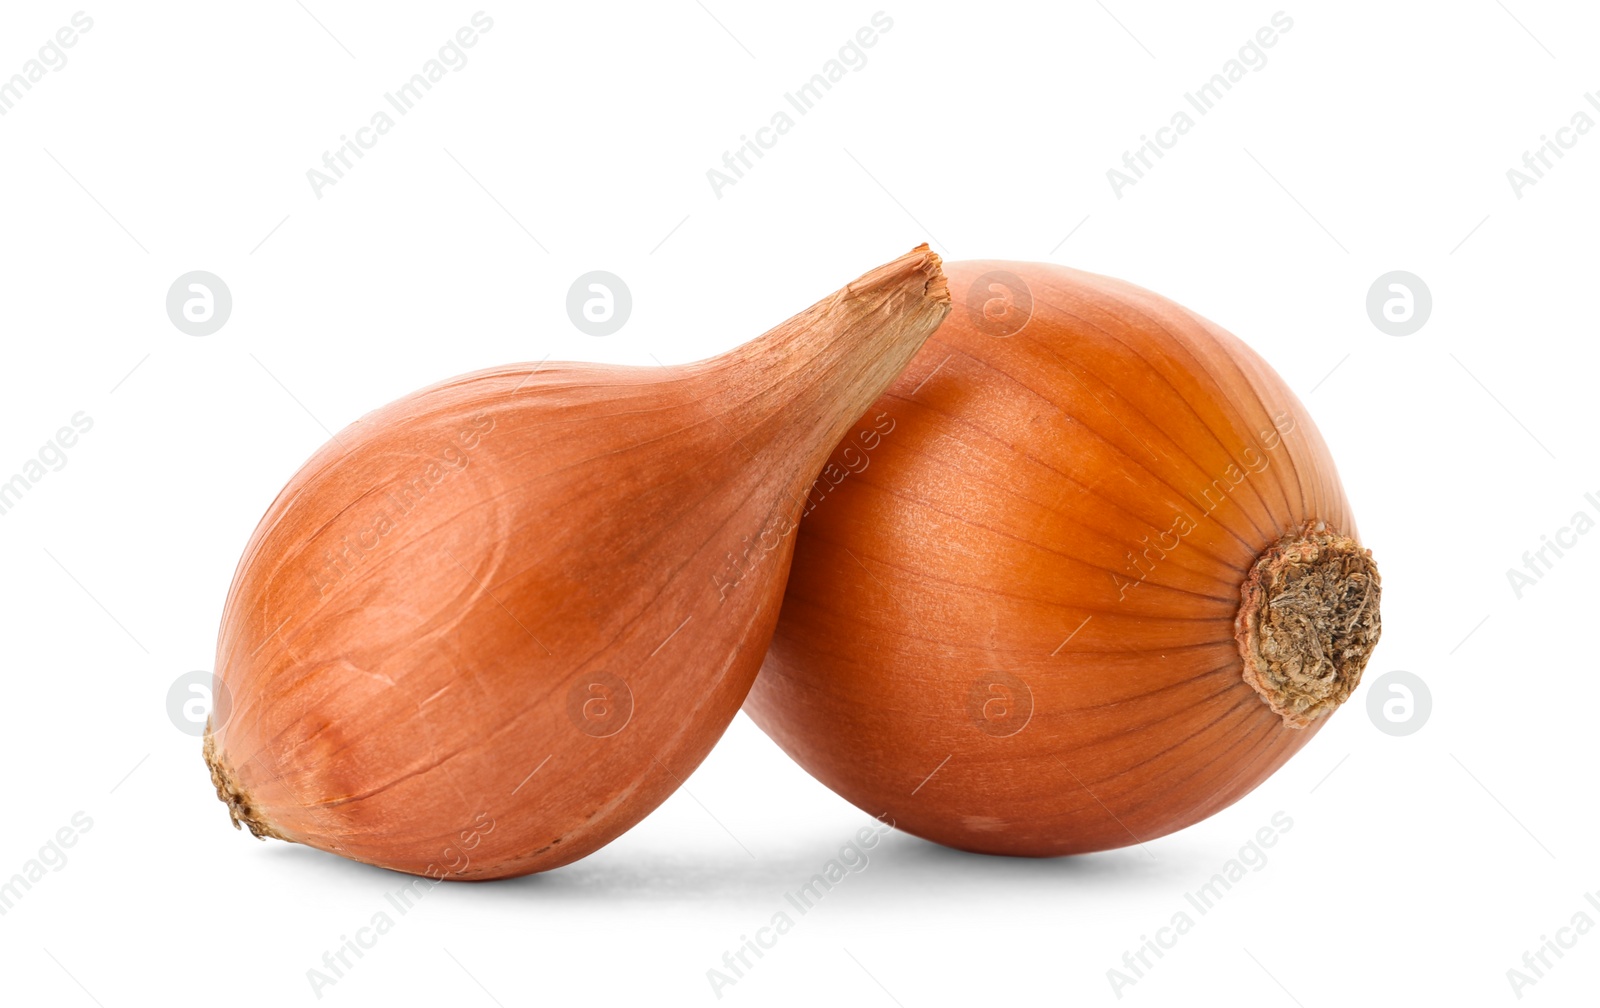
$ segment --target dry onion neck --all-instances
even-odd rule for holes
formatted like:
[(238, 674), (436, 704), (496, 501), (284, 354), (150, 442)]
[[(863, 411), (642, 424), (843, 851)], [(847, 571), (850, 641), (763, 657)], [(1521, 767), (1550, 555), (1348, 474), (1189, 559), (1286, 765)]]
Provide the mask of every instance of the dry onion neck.
[(1244, 664), (1243, 676), (1290, 728), (1303, 728), (1343, 703), (1353, 691), (1382, 630), (1379, 609), (1381, 581), (1369, 550), (1318, 522), (1284, 537), (1261, 554), (1245, 578), (1234, 628)]

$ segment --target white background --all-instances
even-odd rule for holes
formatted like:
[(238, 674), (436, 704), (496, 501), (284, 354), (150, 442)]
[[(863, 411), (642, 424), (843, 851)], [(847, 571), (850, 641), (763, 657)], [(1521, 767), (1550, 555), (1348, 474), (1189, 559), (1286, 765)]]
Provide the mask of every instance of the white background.
[[(168, 720), (166, 690), (180, 674), (210, 668), (223, 598), (245, 539), (277, 489), (322, 440), (369, 409), (446, 376), (512, 360), (687, 361), (731, 347), (924, 239), (947, 257), (1050, 260), (1134, 280), (1210, 317), (1258, 348), (1305, 401), (1330, 444), (1385, 580), (1385, 635), (1361, 692), (1292, 763), (1232, 809), (1146, 847), (1046, 862), (965, 856), (896, 833), (720, 999), (732, 1005), (1116, 1004), (1108, 973), (1280, 810), (1294, 821), (1270, 856), (1120, 999), (1130, 1004), (1511, 1004), (1508, 970), (1581, 911), (1600, 883), (1593, 776), (1597, 534), (1585, 537), (1519, 600), (1505, 574), (1600, 494), (1594, 435), (1597, 129), (1518, 198), (1505, 174), (1600, 91), (1595, 9), (1535, 0), (1285, 6), (1294, 28), (1143, 180), (1115, 195), (1105, 173), (1272, 18), (1276, 4), (975, 3), (885, 6), (893, 29), (745, 178), (716, 196), (705, 175), (880, 8), (837, 0), (782, 6), (720, 0), (485, 8), (495, 27), (343, 180), (316, 197), (306, 175), (473, 16), (477, 4), (271, 2), (243, 7), (195, 2), (85, 8), (94, 26), (0, 121), (0, 479), (10, 478), (79, 410), (95, 425), (0, 523), (4, 675), (0, 879), (11, 876), (80, 810), (93, 821), (61, 866), (0, 917), (0, 996), (12, 1004), (312, 1004), (307, 971), (380, 910), (404, 877), (230, 830), (191, 737)], [(588, 860), (538, 877), (433, 890), (321, 998), (323, 1002), (488, 1004), (718, 1004), (706, 975), (869, 819), (798, 770), (742, 715), (688, 785), (641, 825)], [(564, 311), (567, 285), (593, 268), (616, 272), (633, 290), (633, 318), (613, 337), (583, 336)], [(219, 274), (233, 291), (232, 318), (206, 338), (179, 333), (163, 309), (173, 279), (196, 268)], [(1432, 318), (1413, 336), (1385, 336), (1366, 316), (1367, 287), (1396, 268), (1417, 273), (1432, 291)], [(1365, 710), (1376, 677), (1403, 668), (1429, 684), (1432, 718), (1405, 738), (1381, 733)], [(78, 8), (49, 1), (0, 12), (0, 79), (18, 71)], [(1600, 981), (1600, 936), (1589, 934), (1521, 995), (1528, 1004), (1574, 1004)]]

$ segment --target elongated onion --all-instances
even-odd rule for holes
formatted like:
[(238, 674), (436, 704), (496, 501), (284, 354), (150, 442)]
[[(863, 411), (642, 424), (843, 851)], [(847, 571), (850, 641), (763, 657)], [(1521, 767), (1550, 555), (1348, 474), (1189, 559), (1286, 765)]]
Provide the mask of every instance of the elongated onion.
[(749, 344), (711, 361), (665, 369), (563, 364), (499, 367), (435, 385), (378, 410), (342, 431), (295, 475), (261, 521), (237, 569), (219, 637), (216, 678), (233, 711), (204, 741), (214, 785), (238, 827), (422, 876), (485, 879), (544, 870), (578, 859), (621, 834), (667, 797), (700, 762), (740, 707), (775, 622), (805, 489), (845, 430), (901, 371), (949, 309), (939, 259), (923, 247), (869, 274)]
[(957, 307), (908, 369), (834, 453), (803, 521), (779, 627), (746, 711), (811, 774), (860, 807), (922, 837), (972, 851), (1041, 856), (1118, 847), (1166, 834), (1220, 810), (1253, 789), (1308, 741), (1355, 686), (1379, 633), (1379, 582), (1324, 444), (1299, 400), (1257, 355), (1225, 331), (1163, 298), (1120, 281), (1050, 265), (981, 261), (948, 266)]

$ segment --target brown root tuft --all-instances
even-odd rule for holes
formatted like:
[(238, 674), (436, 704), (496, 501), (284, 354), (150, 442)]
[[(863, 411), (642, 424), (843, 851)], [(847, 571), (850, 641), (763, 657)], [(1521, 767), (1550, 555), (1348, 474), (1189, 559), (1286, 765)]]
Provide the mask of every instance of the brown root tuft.
[(1236, 637), (1244, 664), (1243, 676), (1290, 728), (1303, 728), (1343, 703), (1357, 687), (1363, 670), (1381, 634), (1380, 602), (1381, 580), (1369, 550), (1318, 522), (1288, 535), (1262, 553), (1245, 578), (1235, 623)]
[(208, 720), (203, 747), (203, 754), (219, 799), (227, 806), (231, 821), (237, 830), (243, 823), (258, 840), (270, 837), (286, 840), (253, 804), (247, 792), (234, 781), (232, 772), (218, 749)]

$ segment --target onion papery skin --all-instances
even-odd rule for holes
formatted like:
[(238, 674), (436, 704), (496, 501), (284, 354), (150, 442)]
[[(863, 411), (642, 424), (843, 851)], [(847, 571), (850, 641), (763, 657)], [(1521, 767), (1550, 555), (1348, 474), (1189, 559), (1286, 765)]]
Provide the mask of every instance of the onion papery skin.
[(640, 368), (576, 364), (515, 365), (466, 375), (407, 396), (347, 427), (300, 468), (262, 519), (241, 560), (225, 605), (215, 678), (232, 711), (204, 740), (213, 783), (238, 827), (433, 879), (490, 879), (552, 869), (590, 853), (631, 827), (682, 784), (738, 712), (776, 620), (804, 491), (850, 423), (887, 388), (949, 309), (939, 259), (923, 247), (874, 271), (743, 347), (699, 364)]
[(1125, 282), (1054, 265), (987, 261), (946, 264), (956, 306), (908, 369), (837, 449), (803, 519), (778, 629), (745, 709), (759, 726), (816, 778), (860, 808), (923, 838), (968, 851), (1045, 857), (1115, 848), (1161, 837), (1225, 808), (1261, 783), (1317, 734), (1328, 709), (1278, 711), (1245, 679), (1239, 632), (1241, 593), (1258, 559), (1277, 544), (1337, 541), (1349, 578), (1329, 578), (1341, 598), (1314, 600), (1359, 631), (1353, 643), (1342, 638), (1342, 694), (1353, 688), (1377, 635), (1377, 581), (1327, 448), (1302, 404), (1266, 363), (1235, 337), (1175, 303)]

